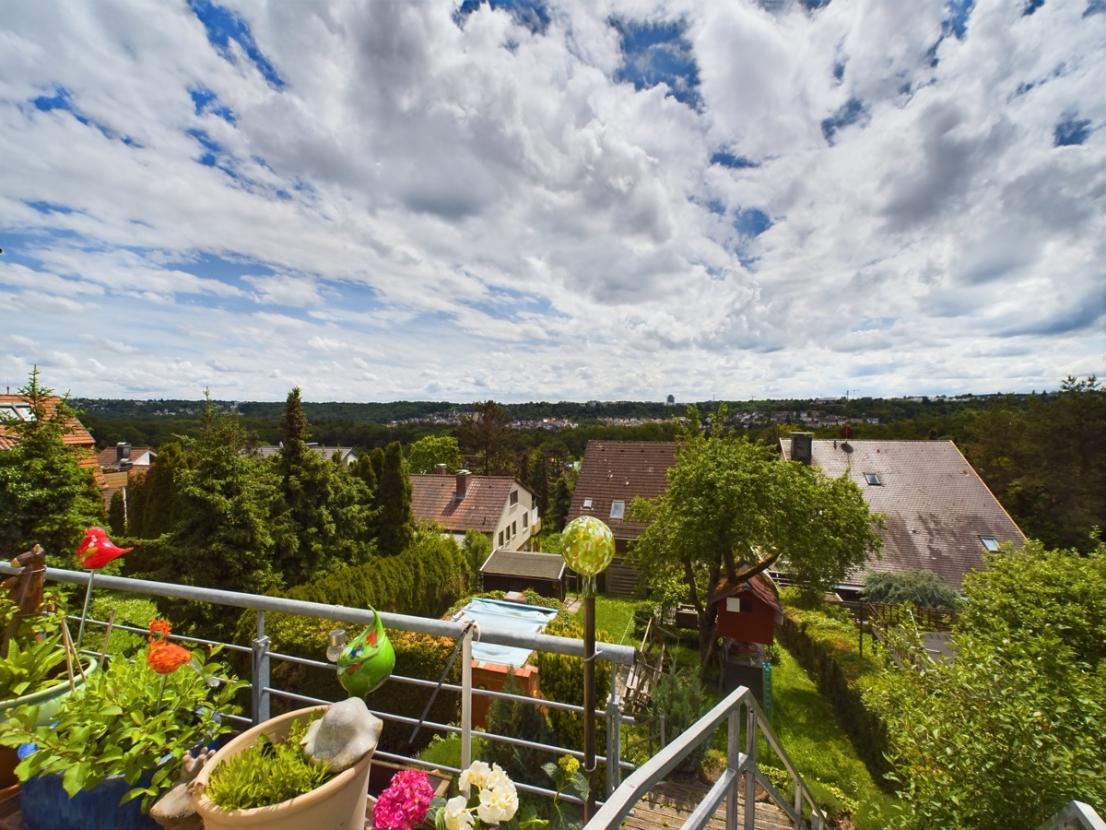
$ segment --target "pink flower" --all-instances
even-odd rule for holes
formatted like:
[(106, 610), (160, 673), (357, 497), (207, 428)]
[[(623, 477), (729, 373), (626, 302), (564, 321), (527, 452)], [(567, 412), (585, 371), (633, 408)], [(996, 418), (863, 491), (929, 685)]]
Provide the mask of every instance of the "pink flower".
[(373, 818), (375, 830), (412, 830), (425, 819), (430, 803), (434, 796), (434, 790), (426, 773), (415, 770), (401, 770), (394, 775), (388, 788), (379, 795), (373, 810)]

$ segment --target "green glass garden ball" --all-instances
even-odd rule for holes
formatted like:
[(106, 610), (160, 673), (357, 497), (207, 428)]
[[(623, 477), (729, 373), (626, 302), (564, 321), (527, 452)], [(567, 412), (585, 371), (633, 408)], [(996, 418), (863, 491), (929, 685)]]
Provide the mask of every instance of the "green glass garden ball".
[(615, 545), (613, 535), (609, 527), (600, 519), (590, 516), (582, 516), (569, 523), (562, 532), (562, 554), (567, 564), (572, 570), (585, 577), (594, 577), (604, 571), (612, 562), (615, 552)]

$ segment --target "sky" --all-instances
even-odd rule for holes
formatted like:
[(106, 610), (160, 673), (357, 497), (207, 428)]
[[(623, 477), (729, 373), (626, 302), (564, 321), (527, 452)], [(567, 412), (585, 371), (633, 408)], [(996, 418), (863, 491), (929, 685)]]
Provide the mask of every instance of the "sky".
[(1106, 372), (1106, 0), (670, 0), (444, 0), (440, 2), (8, 1), (0, 27), (0, 385), (20, 386), (37, 363), (48, 386), (80, 396), (131, 398), (281, 399), (295, 385), (308, 400), (663, 400), (980, 393), (1055, 389), (1065, 376)]

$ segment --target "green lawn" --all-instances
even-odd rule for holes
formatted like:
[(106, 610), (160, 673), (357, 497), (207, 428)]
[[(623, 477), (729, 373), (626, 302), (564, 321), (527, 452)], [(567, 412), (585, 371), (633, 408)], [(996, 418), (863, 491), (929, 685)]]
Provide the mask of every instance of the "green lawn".
[[(605, 633), (607, 641), (617, 643), (623, 643), (636, 645), (633, 629), (633, 613), (639, 601), (635, 600), (614, 598), (600, 595), (596, 597), (596, 624), (597, 630)], [(582, 626), (584, 616), (582, 607), (574, 617)]]
[(857, 755), (848, 737), (838, 723), (830, 703), (818, 692), (814, 683), (789, 652), (781, 647), (782, 662), (772, 669), (772, 725), (783, 747), (819, 803), (844, 806), (841, 794), (856, 802), (854, 820), (858, 830), (874, 830), (883, 826), (893, 800), (876, 785), (867, 768)]

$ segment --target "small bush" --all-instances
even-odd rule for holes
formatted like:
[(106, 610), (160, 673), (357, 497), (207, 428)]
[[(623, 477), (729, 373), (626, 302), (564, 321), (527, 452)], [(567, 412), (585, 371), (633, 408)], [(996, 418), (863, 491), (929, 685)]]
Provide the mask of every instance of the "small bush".
[(926, 608), (957, 608), (959, 604), (959, 595), (937, 575), (929, 571), (912, 571), (903, 573), (883, 573), (869, 572), (865, 577), (864, 597), (867, 602), (887, 604), (912, 603)]
[[(664, 716), (666, 736), (671, 740), (693, 725), (705, 711), (709, 702), (697, 673), (670, 671), (662, 676), (654, 689), (650, 709), (650, 716), (653, 723), (658, 725), (660, 717)], [(699, 744), (676, 769), (684, 773), (693, 773), (699, 766), (707, 751), (708, 743)]]

